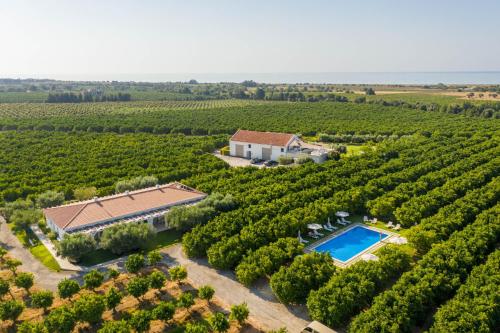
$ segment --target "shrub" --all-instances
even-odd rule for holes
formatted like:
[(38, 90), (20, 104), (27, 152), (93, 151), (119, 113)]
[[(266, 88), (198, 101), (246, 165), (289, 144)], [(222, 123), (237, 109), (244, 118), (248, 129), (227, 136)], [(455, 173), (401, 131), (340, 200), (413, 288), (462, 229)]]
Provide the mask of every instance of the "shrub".
[(130, 273), (136, 274), (137, 273), (144, 267), (145, 267), (145, 259), (143, 255), (139, 254), (133, 254), (129, 256), (128, 257), (125, 262), (125, 266), (126, 270)]
[(79, 201), (87, 200), (92, 199), (92, 198), (97, 196), (97, 191), (96, 187), (91, 186), (93, 187), (82, 187), (76, 188), (73, 192), (74, 198)]
[(48, 329), (46, 328), (42, 322), (33, 323), (30, 321), (24, 321), (19, 326), (18, 324), (16, 333), (49, 333)]
[(282, 165), (288, 165), (293, 163), (293, 158), (288, 156), (280, 156), (278, 159), (279, 164)]
[(158, 178), (154, 176), (138, 176), (138, 177), (128, 180), (126, 180), (118, 181), (115, 186), (115, 192), (117, 193), (121, 193), (127, 191), (139, 189), (153, 186), (157, 184), (158, 184)]
[(144, 277), (136, 277), (132, 279), (131, 279), (127, 285), (126, 288), (127, 292), (134, 297), (139, 300), (139, 298), (145, 294), (149, 289), (149, 279)]
[(34, 293), (31, 297), (31, 303), (33, 307), (38, 308), (43, 308), (44, 312), (46, 312), (47, 308), (51, 306), (53, 302), (54, 298), (53, 292), (49, 291), (41, 291)]
[(198, 297), (209, 302), (211, 302), (210, 301), (214, 295), (215, 291), (214, 288), (208, 285), (207, 285), (200, 287), (198, 290)]
[(230, 327), (229, 322), (225, 314), (221, 312), (217, 312), (208, 318), (208, 321), (213, 330), (217, 332), (226, 332), (229, 328)]
[(187, 278), (187, 270), (182, 266), (177, 266), (170, 268), (169, 271), (170, 278), (178, 283), (181, 283), (181, 281)]
[(21, 314), (23, 311), (25, 306), (23, 302), (14, 300), (10, 300), (6, 301), (0, 302), (0, 319), (3, 320), (11, 320), (14, 322), (16, 322), (18, 318)]
[(29, 289), (33, 286), (34, 282), (34, 275), (31, 273), (25, 272), (21, 272), (15, 277), (14, 282), (15, 286), (25, 289), (29, 294)]
[(8, 281), (3, 279), (4, 278), (0, 278), (0, 299), (10, 291), (10, 285)]
[(74, 234), (66, 234), (59, 244), (59, 250), (62, 256), (68, 258), (73, 261), (80, 261), (81, 257), (97, 248), (97, 245), (93, 237), (87, 234), (79, 233)]
[(188, 322), (185, 327), (184, 333), (207, 333), (209, 332), (209, 328), (208, 326), (202, 323), (196, 322)]
[(79, 292), (80, 288), (80, 286), (77, 281), (70, 279), (65, 278), (58, 283), (58, 293), (60, 297), (64, 299), (69, 298), (70, 298), (74, 295)]
[(151, 314), (149, 311), (143, 310), (138, 310), (134, 312), (133, 312), (132, 316), (129, 321), (131, 327), (137, 332), (144, 332), (150, 329)]
[(154, 236), (154, 232), (148, 224), (127, 223), (129, 224), (119, 224), (109, 227), (104, 230), (100, 240), (100, 245), (104, 248), (116, 254), (122, 254), (134, 250), (144, 248), (149, 240)]
[(195, 304), (194, 298), (192, 294), (188, 292), (183, 292), (179, 297), (177, 301), (177, 305), (178, 307), (187, 309), (189, 312), (189, 308)]
[(160, 289), (163, 287), (166, 280), (166, 277), (164, 273), (160, 271), (155, 271), (148, 275), (150, 286), (153, 289)]
[(156, 250), (154, 251), (152, 251), (147, 254), (148, 262), (149, 265), (154, 266), (161, 262), (162, 258), (163, 258), (160, 252)]
[(249, 311), (248, 307), (246, 303), (243, 303), (239, 305), (233, 305), (231, 308), (230, 318), (231, 320), (235, 320), (241, 325), (245, 322), (249, 315)]
[(104, 274), (94, 269), (89, 272), (83, 276), (84, 284), (85, 288), (87, 288), (93, 290), (98, 287), (103, 283), (104, 279)]
[(85, 322), (92, 324), (99, 322), (106, 307), (105, 303), (104, 296), (95, 294), (84, 294), (78, 299), (74, 302), (73, 307), (74, 312), (76, 317), (78, 321)]
[(172, 302), (167, 302), (161, 301), (163, 302), (158, 303), (152, 312), (153, 318), (157, 320), (168, 321), (172, 319), (175, 313), (176, 307)]
[(71, 333), (76, 324), (76, 317), (74, 313), (71, 309), (66, 306), (61, 306), (52, 310), (47, 316), (44, 323), (47, 328), (49, 332), (60, 333)]
[(220, 149), (220, 154), (224, 156), (229, 156), (230, 154), (230, 147), (228, 146), (226, 146)]
[(28, 210), (18, 210), (13, 213), (10, 217), (9, 223), (12, 223), (15, 230), (25, 230), (29, 228), (32, 224), (37, 224), (41, 217), (41, 213), (37, 210), (32, 209)]
[(113, 310), (113, 312), (115, 312), (115, 308), (119, 305), (123, 297), (123, 295), (115, 288), (113, 287), (109, 289), (105, 295), (105, 300), (106, 306), (108, 310)]
[(124, 320), (121, 320), (117, 321), (106, 321), (103, 325), (97, 332), (100, 333), (130, 333), (130, 328), (129, 324), (125, 321)]

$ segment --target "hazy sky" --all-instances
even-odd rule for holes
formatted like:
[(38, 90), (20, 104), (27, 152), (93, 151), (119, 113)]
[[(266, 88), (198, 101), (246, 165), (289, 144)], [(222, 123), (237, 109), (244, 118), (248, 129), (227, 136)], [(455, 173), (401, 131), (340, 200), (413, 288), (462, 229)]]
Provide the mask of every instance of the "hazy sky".
[(0, 76), (35, 76), (45, 74), (166, 73), (219, 73), (405, 71), (479, 71), (500, 70), (500, 1), (423, 0), (407, 1), (403, 0), (327, 1), (264, 1), (256, 0), (208, 1), (163, 1), (143, 0), (139, 1), (45, 0), (0, 0)]

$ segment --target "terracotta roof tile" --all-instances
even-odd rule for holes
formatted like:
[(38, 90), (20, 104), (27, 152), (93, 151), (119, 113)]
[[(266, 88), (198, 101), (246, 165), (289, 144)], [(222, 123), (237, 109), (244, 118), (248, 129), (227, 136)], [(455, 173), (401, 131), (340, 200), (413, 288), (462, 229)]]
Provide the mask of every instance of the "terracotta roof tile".
[(264, 144), (276, 146), (286, 146), (296, 135), (284, 133), (270, 132), (264, 132), (244, 130), (239, 130), (231, 137), (231, 141), (245, 142), (259, 144)]
[(59, 227), (63, 229), (70, 229), (98, 223), (102, 221), (112, 220), (142, 212), (156, 209), (188, 201), (198, 200), (206, 197), (206, 194), (195, 190), (179, 183), (173, 183), (119, 194), (71, 204), (49, 208), (43, 210), (45, 216), (50, 219)]

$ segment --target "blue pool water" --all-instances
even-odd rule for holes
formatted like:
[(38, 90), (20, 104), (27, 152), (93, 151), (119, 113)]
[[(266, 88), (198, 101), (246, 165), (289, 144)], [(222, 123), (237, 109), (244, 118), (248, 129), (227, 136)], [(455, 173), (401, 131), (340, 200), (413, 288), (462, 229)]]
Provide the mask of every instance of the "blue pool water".
[(325, 242), (314, 248), (315, 251), (320, 252), (327, 252), (335, 259), (345, 262), (349, 261), (352, 258), (378, 242), (382, 239), (382, 240), (389, 236), (389, 235), (382, 232), (375, 231), (361, 226), (356, 226), (343, 233)]

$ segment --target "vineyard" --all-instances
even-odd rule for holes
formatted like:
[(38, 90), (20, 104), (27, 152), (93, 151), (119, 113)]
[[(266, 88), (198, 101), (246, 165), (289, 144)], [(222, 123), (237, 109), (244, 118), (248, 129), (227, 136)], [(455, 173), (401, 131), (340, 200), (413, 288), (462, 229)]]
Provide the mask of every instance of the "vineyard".
[[(500, 124), (497, 120), (365, 103), (305, 102), (278, 102), (235, 100), (212, 100), (208, 101), (164, 101), (66, 104), (0, 104), (0, 144), (3, 148), (0, 158), (0, 200), (5, 202), (23, 198), (35, 199), (37, 195), (48, 190), (63, 192), (66, 200), (75, 199), (74, 189), (95, 186), (99, 195), (111, 194), (117, 181), (150, 175), (158, 178), (161, 184), (176, 180), (208, 193), (232, 194), (236, 208), (221, 213), (183, 234), (182, 244), (185, 254), (192, 258), (204, 258), (216, 269), (233, 271), (236, 279), (249, 288), (268, 283), (280, 302), (305, 305), (311, 318), (335, 328), (356, 332), (409, 332), (425, 330), (459, 332), (464, 324), (468, 331), (493, 331), (498, 325), (499, 303), (492, 294), (498, 282), (498, 247), (500, 240), (499, 200), (500, 196)], [(297, 167), (257, 168), (232, 168), (209, 153), (227, 144), (228, 135), (238, 128), (300, 133), (306, 136), (365, 136), (370, 148), (361, 153), (318, 164), (308, 162)], [(408, 239), (408, 245), (383, 247), (376, 253), (380, 260), (369, 262), (359, 261), (344, 269), (333, 266), (331, 258), (312, 253), (303, 255), (303, 246), (297, 239), (298, 231), (305, 235), (309, 223), (323, 224), (339, 210), (349, 211), (359, 222), (364, 214), (401, 224), (401, 235)], [(485, 310), (480, 312), (465, 311), (465, 305)]]

